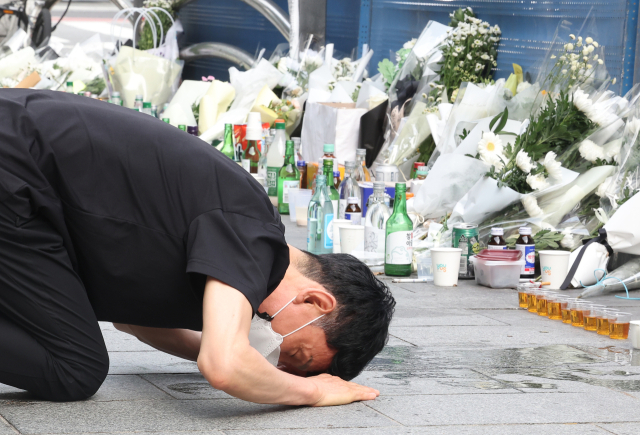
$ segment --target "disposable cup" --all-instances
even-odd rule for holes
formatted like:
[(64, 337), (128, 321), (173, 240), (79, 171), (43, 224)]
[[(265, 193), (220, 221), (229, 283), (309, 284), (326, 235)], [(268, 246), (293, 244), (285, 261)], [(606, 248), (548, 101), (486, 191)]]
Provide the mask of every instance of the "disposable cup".
[(296, 198), (300, 189), (296, 188), (292, 189), (289, 189), (289, 194), (288, 192), (289, 200), (289, 213), (290, 221), (292, 222), (296, 222), (296, 208), (295, 206), (296, 202)]
[(640, 349), (640, 321), (631, 321), (630, 324), (629, 334), (629, 338), (634, 349)]
[(333, 253), (341, 253), (341, 247), (340, 228), (343, 226), (352, 226), (353, 221), (345, 219), (335, 219), (332, 221), (333, 231)]
[(434, 275), (434, 284), (437, 286), (448, 287), (457, 286), (461, 255), (462, 250), (458, 248), (432, 248), (431, 251), (433, 275)]
[(351, 254), (355, 251), (364, 251), (364, 231), (365, 227), (362, 225), (349, 225), (347, 226), (341, 226), (339, 230), (340, 232), (340, 236), (341, 252), (345, 254)]
[(539, 251), (542, 281), (550, 282), (549, 289), (559, 289), (567, 276), (569, 269), (570, 252), (566, 251)]
[(302, 226), (306, 226), (307, 224), (308, 207), (312, 196), (312, 191), (309, 189), (299, 189), (296, 195), (295, 210), (296, 217), (296, 221), (297, 225)]

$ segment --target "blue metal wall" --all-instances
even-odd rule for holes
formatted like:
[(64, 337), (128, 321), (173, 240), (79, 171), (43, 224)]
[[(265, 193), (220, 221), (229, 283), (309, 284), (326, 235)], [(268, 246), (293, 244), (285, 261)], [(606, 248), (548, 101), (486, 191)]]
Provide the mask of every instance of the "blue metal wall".
[[(233, 44), (253, 54), (262, 48), (268, 49), (265, 55), (267, 59), (271, 52), (277, 45), (286, 41), (270, 22), (248, 5), (238, 0), (199, 0), (181, 9), (180, 17), (186, 31), (180, 46), (199, 42), (212, 41)], [(360, 0), (327, 0), (327, 29), (326, 40), (335, 44), (336, 50), (350, 54), (357, 47), (360, 6)], [(233, 64), (219, 59), (197, 60), (186, 65), (184, 78), (197, 79), (204, 75), (214, 75), (217, 79), (228, 80), (228, 68)], [(287, 0), (274, 0), (284, 11), (288, 11)]]
[[(406, 41), (417, 36), (430, 19), (445, 23), (449, 22), (448, 14), (457, 8), (471, 6), (479, 18), (501, 27), (503, 33), (499, 51), (496, 77), (507, 77), (512, 70), (512, 63), (518, 63), (535, 78), (535, 64), (548, 47), (560, 20), (564, 19), (580, 24), (592, 8), (599, 30), (599, 42), (606, 46), (606, 64), (612, 76), (619, 77), (615, 90), (628, 89), (632, 84), (638, 9), (638, 0), (577, 0), (571, 1), (549, 0), (545, 1), (529, 0), (467, 1), (419, 0), (415, 1), (363, 0), (362, 5), (365, 11), (361, 12), (360, 35), (359, 45), (368, 42), (375, 53), (371, 63), (375, 65), (400, 47)], [(624, 88), (622, 84), (623, 61), (625, 65)]]

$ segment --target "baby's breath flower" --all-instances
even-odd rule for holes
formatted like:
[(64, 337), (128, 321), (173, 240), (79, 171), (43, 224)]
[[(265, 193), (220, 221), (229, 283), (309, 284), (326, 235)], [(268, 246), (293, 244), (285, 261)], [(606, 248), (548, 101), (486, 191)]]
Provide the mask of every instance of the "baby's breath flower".
[(570, 39), (575, 40), (575, 38), (576, 40), (575, 35), (571, 34), (569, 35)]
[(589, 37), (588, 36), (585, 40), (586, 43), (588, 44), (592, 44), (593, 42), (593, 38)]

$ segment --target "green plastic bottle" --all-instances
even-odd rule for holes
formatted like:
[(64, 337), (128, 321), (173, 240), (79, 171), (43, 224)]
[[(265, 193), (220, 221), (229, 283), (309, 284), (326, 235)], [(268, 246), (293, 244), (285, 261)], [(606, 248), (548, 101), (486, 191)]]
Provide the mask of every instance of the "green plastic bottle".
[(233, 133), (233, 124), (225, 124), (224, 142), (221, 151), (224, 155), (233, 160), (235, 160), (236, 155), (234, 146)]
[(278, 211), (281, 214), (289, 215), (289, 190), (299, 188), (300, 180), (300, 173), (295, 164), (295, 159), (294, 155), (295, 151), (293, 141), (286, 141), (286, 149), (284, 163), (280, 169), (277, 178)]
[(333, 170), (334, 166), (333, 160), (326, 159), (328, 160), (324, 160), (323, 167), (323, 174), (327, 177), (328, 183), (327, 182), (331, 201), (333, 205), (334, 211), (334, 215), (336, 215), (338, 211), (339, 201), (340, 197), (338, 191), (333, 184), (334, 174)]
[(316, 176), (316, 190), (309, 204), (307, 226), (308, 233), (307, 244), (307, 250), (312, 253), (317, 254), (327, 254), (333, 252), (333, 229), (332, 224), (334, 216), (334, 212), (326, 182), (326, 177), (323, 173)]
[(386, 224), (385, 265), (384, 267), (386, 275), (395, 276), (407, 276), (411, 275), (412, 269), (412, 258), (413, 224), (407, 213), (406, 206), (406, 183), (396, 183), (395, 192), (395, 198), (393, 211)]

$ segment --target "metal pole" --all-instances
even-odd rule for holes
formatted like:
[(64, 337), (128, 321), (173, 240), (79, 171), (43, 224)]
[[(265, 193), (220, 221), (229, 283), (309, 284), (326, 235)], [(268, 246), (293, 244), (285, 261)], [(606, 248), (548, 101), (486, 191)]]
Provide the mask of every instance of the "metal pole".
[(211, 58), (213, 57), (225, 59), (243, 67), (248, 70), (253, 66), (255, 59), (247, 52), (237, 47), (228, 44), (212, 42), (204, 42), (189, 46), (180, 51), (180, 58), (186, 62), (189, 62), (201, 58)]
[(268, 19), (286, 39), (288, 41), (290, 40), (291, 24), (290, 25), (289, 15), (285, 12), (276, 4), (271, 0), (241, 0), (255, 9)]

